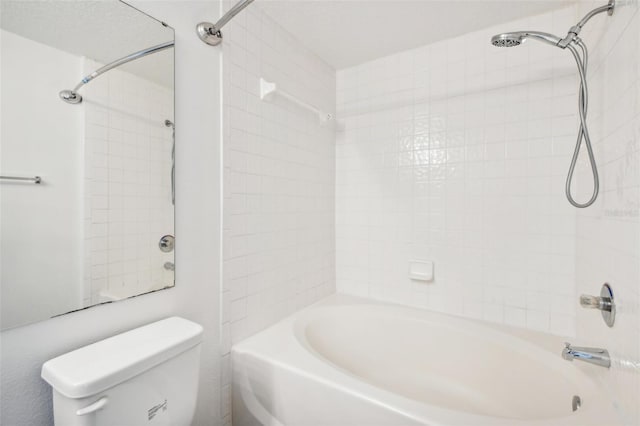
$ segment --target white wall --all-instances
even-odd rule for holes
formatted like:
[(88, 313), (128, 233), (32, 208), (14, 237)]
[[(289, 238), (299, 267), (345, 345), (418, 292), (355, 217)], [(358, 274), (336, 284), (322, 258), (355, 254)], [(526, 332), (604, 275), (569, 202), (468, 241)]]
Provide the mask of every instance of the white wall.
[(179, 315), (197, 322), (205, 327), (198, 403), (195, 424), (202, 425), (216, 424), (219, 417), (219, 299), (220, 195), (220, 122), (219, 51), (202, 43), (193, 32), (195, 24), (204, 19), (216, 20), (219, 3), (182, 1), (152, 2), (139, 0), (130, 2), (136, 7), (168, 23), (176, 29), (176, 100), (177, 174), (176, 227), (177, 240), (176, 257), (176, 288), (68, 315), (1, 333), (0, 423), (10, 425), (43, 425), (52, 424), (51, 390), (40, 377), (40, 366), (48, 359), (87, 344), (170, 315)]
[[(577, 131), (575, 66), (569, 52), (531, 41), (517, 48), (506, 49), (490, 46), (490, 36), (507, 31), (532, 28), (562, 34), (576, 20), (574, 7), (564, 9), (505, 24), (401, 53), (338, 72), (338, 114), (343, 129), (338, 133), (336, 151), (336, 198), (337, 288), (342, 292), (553, 333), (571, 335), (575, 332), (574, 266), (575, 242), (575, 210), (564, 197), (564, 182)], [(435, 282), (416, 283), (408, 278), (409, 260), (430, 260), (435, 262)]]
[[(173, 285), (174, 281), (173, 271), (164, 268), (164, 262), (174, 262), (173, 253), (162, 253), (157, 244), (163, 235), (174, 234), (174, 208), (171, 199), (172, 128), (165, 126), (165, 119), (174, 120), (173, 87), (165, 87), (141, 77), (119, 69), (113, 69), (83, 89), (86, 123), (84, 135), (86, 143), (85, 156), (84, 222), (85, 230), (85, 306), (111, 300), (124, 298)], [(94, 61), (85, 60), (83, 75), (88, 75), (103, 65)]]
[(259, 78), (263, 77), (302, 100), (329, 112), (335, 108), (335, 71), (308, 50), (261, 11), (259, 4), (254, 3), (225, 27), (223, 74), (224, 103), (224, 221), (222, 317), (223, 325), (223, 400), (222, 413), (225, 423), (230, 424), (230, 370), (229, 351), (232, 344), (270, 325), (291, 313), (335, 291), (334, 252), (334, 132), (332, 125), (322, 126), (316, 114), (277, 97), (265, 103), (259, 99)]
[[(616, 398), (625, 424), (640, 424), (640, 135), (640, 7), (638, 1), (630, 2), (618, 2), (613, 17), (601, 16), (593, 19), (581, 34), (591, 49), (591, 64), (589, 70), (590, 97), (589, 122), (598, 162), (601, 182), (601, 192), (598, 200), (592, 207), (578, 212), (577, 225), (577, 252), (576, 271), (577, 293), (598, 295), (602, 282), (609, 282), (613, 288), (618, 306), (616, 322), (613, 328), (606, 327), (598, 311), (579, 309), (577, 317), (577, 337), (574, 344), (607, 348), (614, 360), (610, 370), (599, 369), (590, 371), (596, 374), (605, 390)], [(593, 4), (581, 5), (579, 15), (585, 14)], [(588, 181), (590, 175), (584, 169), (579, 180)]]
[(1, 305), (1, 322), (3, 328), (15, 327), (82, 307), (82, 268), (83, 202), (82, 198), (83, 158), (83, 110), (71, 107), (58, 99), (58, 91), (68, 86), (82, 73), (81, 58), (0, 29), (2, 56), (2, 131), (0, 148), (1, 174), (12, 176), (42, 176), (43, 184), (0, 182), (1, 203), (0, 224), (2, 260), (0, 267)]

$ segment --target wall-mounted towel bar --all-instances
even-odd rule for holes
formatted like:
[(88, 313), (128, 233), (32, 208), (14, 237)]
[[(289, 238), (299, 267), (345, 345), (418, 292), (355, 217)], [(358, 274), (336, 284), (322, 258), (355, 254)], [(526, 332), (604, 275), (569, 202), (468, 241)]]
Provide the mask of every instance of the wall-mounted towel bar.
[(262, 77), (260, 80), (260, 94), (261, 100), (269, 100), (273, 94), (276, 93), (280, 96), (296, 104), (317, 114), (319, 118), (323, 123), (333, 119), (333, 114), (325, 112), (312, 105), (298, 99), (285, 91), (278, 89), (275, 83), (266, 81)]
[(6, 176), (0, 176), (0, 180), (22, 181), (28, 182), (32, 182), (36, 184), (41, 184), (42, 180), (40, 176), (30, 177), (26, 177)]

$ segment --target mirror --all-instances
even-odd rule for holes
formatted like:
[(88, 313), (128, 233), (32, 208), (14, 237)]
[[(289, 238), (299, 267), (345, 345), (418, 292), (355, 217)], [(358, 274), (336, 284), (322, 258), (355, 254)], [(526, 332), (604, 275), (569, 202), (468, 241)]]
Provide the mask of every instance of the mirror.
[(174, 31), (165, 24), (118, 0), (83, 1), (53, 0), (40, 1), (2, 0), (0, 14), (1, 84), (0, 195), (0, 327), (5, 329), (41, 320), (65, 313), (174, 286), (174, 160), (175, 144), (174, 119)]

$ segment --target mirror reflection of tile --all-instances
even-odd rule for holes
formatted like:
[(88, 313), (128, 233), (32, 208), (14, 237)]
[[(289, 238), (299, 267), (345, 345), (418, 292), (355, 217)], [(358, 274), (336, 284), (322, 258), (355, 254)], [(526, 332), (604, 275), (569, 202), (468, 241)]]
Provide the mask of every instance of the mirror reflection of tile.
[[(163, 267), (164, 263), (173, 260), (173, 253), (163, 253), (157, 246), (163, 234), (173, 234), (173, 210), (171, 202), (172, 131), (165, 126), (165, 117), (173, 117), (173, 90), (139, 76), (115, 68), (85, 88), (85, 96), (93, 101), (86, 103), (85, 110), (86, 169), (85, 202), (89, 208), (85, 210), (87, 261), (85, 265), (85, 306), (124, 298), (173, 285), (173, 272)], [(87, 71), (98, 68), (101, 64), (85, 59), (84, 64)]]
[[(164, 122), (174, 122), (174, 30), (159, 21), (120, 1), (86, 2), (36, 2), (2, 1), (2, 101), (11, 103), (12, 109), (3, 109), (2, 176), (40, 176), (42, 182), (36, 186), (29, 181), (2, 180), (0, 233), (3, 246), (10, 244), (12, 250), (2, 250), (1, 329), (11, 328), (101, 303), (114, 301), (174, 285), (174, 252), (161, 252), (158, 243), (164, 235), (174, 235), (173, 179), (174, 141), (173, 128)], [(64, 102), (59, 92), (75, 90), (78, 102)]]

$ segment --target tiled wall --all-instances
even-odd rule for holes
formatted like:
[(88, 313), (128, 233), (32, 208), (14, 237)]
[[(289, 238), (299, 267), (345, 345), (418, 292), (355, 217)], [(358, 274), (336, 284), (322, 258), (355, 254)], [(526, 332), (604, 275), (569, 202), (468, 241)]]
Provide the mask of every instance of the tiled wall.
[[(576, 268), (577, 293), (598, 294), (603, 281), (612, 285), (618, 304), (616, 323), (613, 328), (607, 328), (597, 311), (579, 309), (577, 317), (577, 333), (576, 344), (607, 348), (614, 360), (611, 370), (597, 369), (590, 372), (597, 374), (606, 390), (615, 396), (619, 402), (622, 419), (626, 424), (640, 424), (640, 407), (638, 397), (640, 393), (640, 57), (640, 8), (637, 1), (618, 2), (613, 17), (601, 16), (593, 19), (583, 31), (582, 36), (591, 48), (591, 65), (589, 69), (589, 80), (591, 95), (589, 114), (590, 129), (595, 147), (600, 172), (601, 192), (598, 201), (590, 208), (578, 211), (577, 221)], [(584, 170), (579, 179), (587, 183), (591, 176)], [(579, 16), (585, 14), (588, 9), (586, 4), (580, 10)]]
[[(174, 234), (173, 206), (171, 198), (172, 130), (164, 125), (165, 118), (173, 121), (173, 90), (121, 70), (113, 70), (83, 88), (85, 115), (85, 280), (85, 306), (142, 293), (172, 285), (174, 281), (173, 271), (163, 268), (165, 261), (173, 262), (173, 253), (162, 253), (157, 244), (164, 234)], [(90, 73), (102, 65), (86, 59), (85, 74)]]
[(335, 71), (299, 44), (296, 39), (261, 12), (259, 5), (253, 4), (225, 26), (225, 41), (223, 45), (223, 146), (223, 193), (223, 270), (222, 309), (223, 393), (222, 414), (226, 423), (230, 423), (230, 345), (264, 328), (287, 315), (335, 291), (334, 250), (334, 148), (335, 132), (331, 123), (323, 125), (315, 114), (277, 96), (270, 101), (261, 101), (259, 95), (259, 79), (263, 77), (305, 102), (329, 112), (335, 109)]
[[(602, 179), (602, 192), (597, 204), (586, 210), (575, 210), (564, 197), (564, 184), (579, 125), (576, 112), (578, 79), (570, 52), (532, 41), (516, 49), (497, 49), (488, 44), (493, 33), (532, 28), (563, 35), (594, 3), (581, 4), (454, 38), (339, 71), (335, 83), (332, 70), (310, 54), (254, 6), (234, 19), (225, 33), (223, 76), (224, 106), (224, 214), (222, 319), (223, 359), (223, 417), (229, 423), (229, 346), (333, 290), (333, 128), (320, 126), (315, 116), (281, 99), (261, 103), (257, 84), (261, 76), (330, 112), (336, 83), (335, 232), (337, 291), (568, 336), (580, 344), (611, 347), (615, 364), (610, 374), (602, 370), (602, 382), (620, 396), (621, 414), (637, 424), (638, 412), (632, 391), (622, 394), (618, 389), (640, 389), (637, 360), (639, 356), (640, 201), (638, 153), (640, 109), (637, 53), (640, 41), (637, 2), (621, 2), (614, 17), (597, 16), (582, 33), (592, 50), (590, 123)], [(615, 329), (604, 328), (597, 313), (580, 310), (576, 301), (580, 292), (595, 293), (603, 281), (613, 282), (623, 305)], [(424, 284), (407, 278), (410, 260), (433, 260), (436, 280)], [(588, 197), (591, 180), (582, 157), (576, 177), (578, 199)]]
[[(337, 100), (340, 128), (336, 144), (336, 262), (338, 291), (464, 316), (565, 335), (575, 334), (575, 264), (576, 212), (564, 197), (564, 182), (576, 136), (577, 83), (575, 65), (569, 52), (531, 41), (517, 48), (497, 48), (490, 45), (490, 37), (496, 33), (533, 28), (562, 35), (576, 20), (575, 6), (456, 37), (337, 72)], [(408, 279), (409, 260), (430, 260), (435, 262), (435, 280), (426, 284)]]

